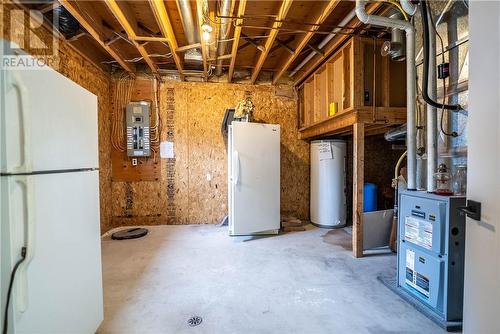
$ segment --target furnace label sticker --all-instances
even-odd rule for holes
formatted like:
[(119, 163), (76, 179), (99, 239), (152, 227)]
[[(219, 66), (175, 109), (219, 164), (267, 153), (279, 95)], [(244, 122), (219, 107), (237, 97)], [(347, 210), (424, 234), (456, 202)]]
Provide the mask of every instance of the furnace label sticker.
[(432, 250), (432, 243), (433, 227), (431, 222), (430, 222), (412, 217), (405, 217), (405, 240), (429, 250)]
[(405, 283), (414, 289), (422, 294), (426, 297), (429, 297), (429, 292), (430, 288), (429, 279), (425, 276), (415, 270), (415, 252), (407, 248), (406, 253), (406, 268)]

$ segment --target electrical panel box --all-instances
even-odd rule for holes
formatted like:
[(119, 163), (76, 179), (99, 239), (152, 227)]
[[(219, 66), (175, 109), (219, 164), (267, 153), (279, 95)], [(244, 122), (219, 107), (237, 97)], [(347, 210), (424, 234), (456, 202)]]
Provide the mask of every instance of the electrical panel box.
[(399, 198), (398, 233), (398, 286), (403, 289), (429, 308), (444, 321), (461, 321), (463, 312), (463, 298), (465, 239), (465, 217), (459, 212), (458, 207), (465, 206), (465, 197), (444, 196), (418, 191), (402, 191)]
[(141, 101), (139, 102), (131, 102), (127, 104), (126, 111), (126, 124), (127, 146), (127, 155), (130, 157), (147, 157), (151, 155), (150, 144), (150, 103), (146, 101)]

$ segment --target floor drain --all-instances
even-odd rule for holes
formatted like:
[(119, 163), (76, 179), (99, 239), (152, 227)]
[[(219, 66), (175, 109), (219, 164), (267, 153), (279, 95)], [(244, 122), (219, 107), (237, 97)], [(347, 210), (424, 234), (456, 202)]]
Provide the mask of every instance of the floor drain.
[(199, 316), (194, 316), (188, 319), (188, 325), (192, 327), (194, 327), (200, 325), (202, 322), (202, 318)]

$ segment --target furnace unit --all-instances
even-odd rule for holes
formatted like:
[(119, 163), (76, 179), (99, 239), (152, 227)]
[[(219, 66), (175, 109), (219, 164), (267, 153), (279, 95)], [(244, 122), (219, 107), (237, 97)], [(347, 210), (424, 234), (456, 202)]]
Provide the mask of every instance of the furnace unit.
[(431, 193), (416, 191), (401, 191), (399, 201), (399, 217), (398, 278), (398, 288), (409, 294), (423, 307), (423, 311), (430, 311), (434, 317), (439, 318), (447, 327), (461, 326), (463, 306), (465, 231), (465, 217), (457, 208), (465, 206), (465, 197), (441, 196)]

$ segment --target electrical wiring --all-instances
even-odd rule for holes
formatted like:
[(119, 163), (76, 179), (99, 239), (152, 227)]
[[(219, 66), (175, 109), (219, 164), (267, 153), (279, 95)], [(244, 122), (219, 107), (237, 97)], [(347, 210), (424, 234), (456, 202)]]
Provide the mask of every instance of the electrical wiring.
[(26, 247), (22, 247), (21, 252), (21, 259), (18, 260), (14, 266), (11, 272), (8, 289), (7, 294), (7, 298), (4, 310), (4, 314), (2, 334), (6, 334), (9, 332), (8, 325), (8, 317), (9, 311), (10, 301), (12, 294), (12, 290), (17, 271), (20, 265), (25, 261), (27, 252), (27, 248)]
[[(455, 132), (457, 131), (447, 132), (444, 128), (444, 118), (445, 112), (449, 112), (444, 107), (447, 95), (447, 91), (446, 80), (444, 77), (442, 80), (443, 92), (443, 96), (441, 112), (440, 119), (440, 130), (444, 135), (452, 137), (457, 137), (463, 134), (465, 128), (459, 133)], [(444, 42), (442, 37), (439, 33), (435, 25), (432, 15), (430, 15), (431, 24), (435, 33), (438, 38), (440, 42), (441, 50), (444, 50)], [(445, 57), (443, 52), (440, 54), (442, 63), (445, 63)], [(432, 11), (432, 9), (429, 4), (429, 10)]]
[(125, 151), (126, 147), (124, 141), (125, 136), (124, 115), (124, 109), (128, 101), (130, 101), (135, 81), (125, 73), (123, 73), (117, 78), (113, 94), (113, 111), (111, 115), (112, 124), (111, 133), (111, 143), (113, 148), (119, 151)]
[[(172, 58), (172, 53), (167, 53), (169, 54), (153, 54), (149, 55), (149, 57), (154, 58), (165, 58), (169, 59)], [(144, 59), (143, 58), (141, 55), (141, 57), (137, 57), (130, 59), (126, 59), (125, 62), (135, 63), (140, 61)], [(108, 64), (117, 63), (117, 61), (103, 61), (102, 63)]]
[(458, 104), (448, 105), (450, 104), (439, 103), (431, 99), (428, 94), (428, 86), (429, 74), (428, 76), (430, 48), (429, 41), (429, 27), (427, 7), (427, 0), (421, 0), (420, 3), (423, 34), (424, 53), (425, 52), (424, 58), (423, 75), (423, 84), (422, 95), (425, 102), (434, 107), (446, 109), (454, 111), (459, 111), (463, 108)]
[(377, 0), (377, 2), (380, 2), (389, 4), (395, 7), (403, 16), (405, 21), (409, 21), (409, 18), (407, 13), (406, 13), (398, 2), (394, 0)]

